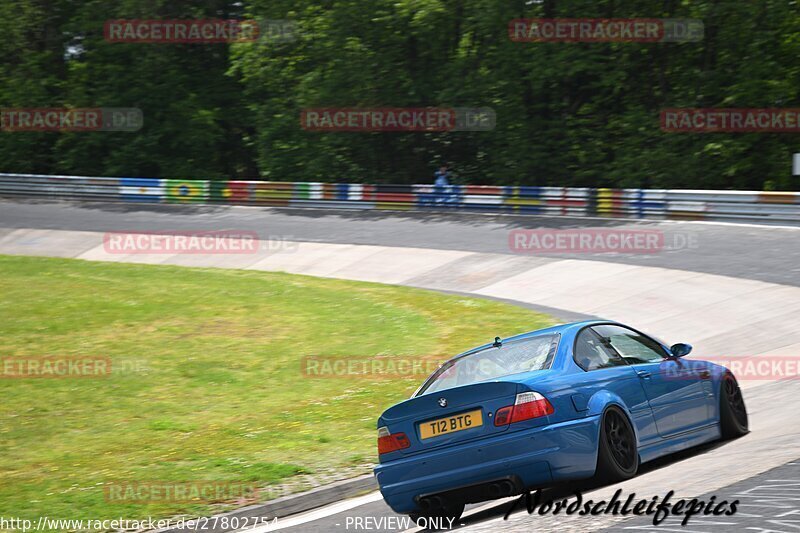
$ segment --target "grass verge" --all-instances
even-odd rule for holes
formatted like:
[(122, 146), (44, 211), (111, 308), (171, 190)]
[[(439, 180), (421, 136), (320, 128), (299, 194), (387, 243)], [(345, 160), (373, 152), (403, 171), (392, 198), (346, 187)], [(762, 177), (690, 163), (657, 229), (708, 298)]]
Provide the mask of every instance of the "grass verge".
[(350, 357), (363, 360), (376, 356), (403, 361), (425, 357), (442, 359), (489, 340), (553, 324), (551, 317), (502, 303), (400, 287), (263, 272), (104, 263), (65, 259), (0, 256), (0, 357), (110, 356), (112, 372), (99, 378), (36, 379), (0, 378), (0, 516), (98, 519), (159, 517), (220, 511), (220, 501), (138, 503), (109, 501), (107, 487), (132, 482), (253, 482), (265, 487), (297, 475), (375, 461), (375, 420), (384, 408), (409, 396), (425, 376), (415, 372), (391, 379), (377, 376), (311, 377), (301, 370), (307, 357)]

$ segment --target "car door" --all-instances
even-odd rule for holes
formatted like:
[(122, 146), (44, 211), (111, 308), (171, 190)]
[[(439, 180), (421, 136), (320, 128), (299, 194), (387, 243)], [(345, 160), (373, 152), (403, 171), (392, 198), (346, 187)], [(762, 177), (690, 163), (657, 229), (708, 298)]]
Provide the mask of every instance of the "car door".
[(598, 390), (609, 390), (621, 399), (632, 415), (632, 421), (636, 427), (640, 446), (660, 438), (656, 429), (650, 406), (640, 379), (633, 368), (616, 352), (605, 344), (599, 335), (588, 326), (577, 335), (573, 350), (573, 358), (576, 364), (586, 372), (577, 388), (577, 398), (573, 397), (573, 403), (588, 401)]
[(669, 357), (663, 346), (656, 341), (636, 331), (617, 325), (601, 325), (592, 327), (607, 346), (620, 355), (633, 369), (640, 379), (652, 410), (658, 432), (664, 438), (705, 425), (709, 423), (711, 405), (701, 375), (691, 361)]

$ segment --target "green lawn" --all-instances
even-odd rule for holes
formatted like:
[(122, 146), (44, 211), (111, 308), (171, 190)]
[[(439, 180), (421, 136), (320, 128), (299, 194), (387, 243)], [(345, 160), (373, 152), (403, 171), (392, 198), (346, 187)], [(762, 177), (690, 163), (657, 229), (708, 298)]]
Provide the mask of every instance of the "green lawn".
[(206, 513), (220, 508), (207, 503), (176, 504), (111, 504), (104, 499), (103, 487), (120, 481), (251, 481), (266, 486), (294, 475), (375, 461), (375, 420), (384, 408), (407, 397), (421, 381), (421, 375), (400, 379), (366, 379), (362, 377), (308, 378), (301, 371), (301, 359), (307, 356), (447, 357), (482, 342), (552, 324), (552, 318), (502, 303), (405, 288), (274, 273), (103, 263), (60, 259), (0, 256), (0, 356), (110, 356), (112, 375), (99, 379), (0, 379), (0, 517), (117, 518), (165, 517), (183, 513)]

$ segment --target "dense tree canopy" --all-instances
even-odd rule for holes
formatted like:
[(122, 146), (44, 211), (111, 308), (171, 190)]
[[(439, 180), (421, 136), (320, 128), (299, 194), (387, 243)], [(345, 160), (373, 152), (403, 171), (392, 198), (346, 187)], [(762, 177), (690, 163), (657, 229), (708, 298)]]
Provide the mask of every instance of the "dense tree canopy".
[[(800, 151), (800, 135), (792, 133), (667, 133), (660, 128), (659, 110), (671, 107), (800, 108), (800, 14), (797, 3), (786, 0), (500, 0), (119, 0), (8, 0), (0, 4), (0, 108), (136, 107), (144, 111), (144, 127), (136, 132), (0, 132), (0, 171), (99, 175), (400, 183), (427, 182), (439, 161), (449, 161), (461, 183), (680, 188), (797, 189), (800, 178), (791, 176), (791, 155)], [(506, 30), (511, 19), (539, 17), (692, 18), (704, 21), (704, 38), (698, 42), (616, 43), (512, 42)], [(300, 128), (300, 111), (317, 107), (429, 107), (490, 107), (496, 112), (496, 127), (490, 131), (430, 132), (314, 132)], [(104, 22), (115, 19), (186, 19), (190, 18), (290, 20), (297, 24), (295, 38), (224, 44), (113, 43), (104, 39)]]

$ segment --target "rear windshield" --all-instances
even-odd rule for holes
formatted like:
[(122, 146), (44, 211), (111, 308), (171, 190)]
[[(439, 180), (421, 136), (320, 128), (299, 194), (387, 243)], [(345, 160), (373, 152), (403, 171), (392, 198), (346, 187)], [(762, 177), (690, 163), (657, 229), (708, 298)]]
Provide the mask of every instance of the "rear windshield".
[(499, 347), (492, 347), (448, 361), (429, 378), (416, 395), (424, 394), (525, 372), (545, 370), (550, 367), (558, 340), (558, 335), (543, 335), (532, 338), (506, 343)]

